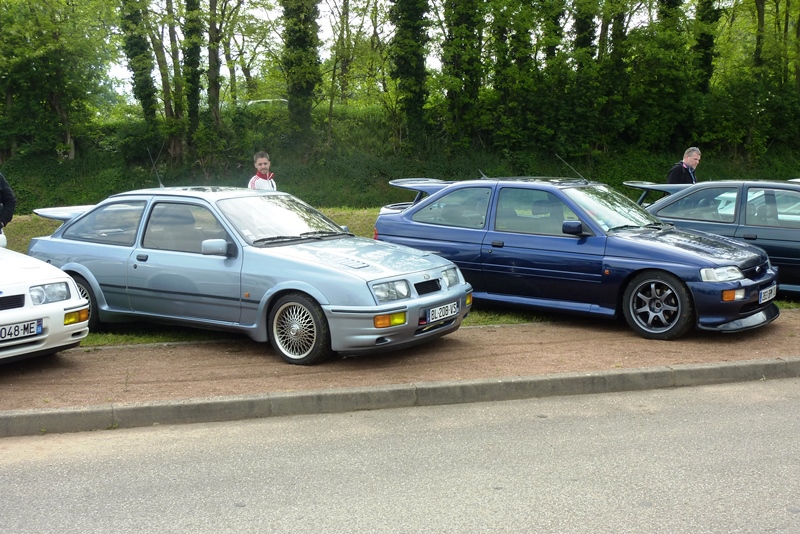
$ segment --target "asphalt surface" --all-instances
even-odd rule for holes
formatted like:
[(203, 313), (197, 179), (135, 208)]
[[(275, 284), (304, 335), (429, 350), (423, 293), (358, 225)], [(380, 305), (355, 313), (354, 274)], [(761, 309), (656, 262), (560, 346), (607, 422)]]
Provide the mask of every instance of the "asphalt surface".
[(72, 432), (150, 426), (215, 422), (309, 414), (339, 413), (366, 410), (509, 400), (669, 388), (800, 377), (800, 357), (693, 365), (676, 365), (596, 372), (567, 373), (528, 377), (430, 382), (372, 387), (210, 398), (119, 405), (113, 404), (76, 408), (0, 411), (0, 437)]

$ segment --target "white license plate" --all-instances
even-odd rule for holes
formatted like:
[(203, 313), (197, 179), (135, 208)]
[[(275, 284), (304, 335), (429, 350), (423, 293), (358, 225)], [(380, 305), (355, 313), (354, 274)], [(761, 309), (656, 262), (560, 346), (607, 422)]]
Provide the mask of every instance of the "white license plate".
[(41, 319), (20, 323), (0, 326), (0, 341), (15, 339), (41, 334), (43, 329), (43, 321)]
[(765, 289), (760, 291), (759, 296), (759, 303), (767, 302), (775, 298), (777, 291), (777, 283)]
[(442, 320), (457, 315), (459, 311), (459, 306), (458, 302), (454, 302), (428, 310), (428, 323)]

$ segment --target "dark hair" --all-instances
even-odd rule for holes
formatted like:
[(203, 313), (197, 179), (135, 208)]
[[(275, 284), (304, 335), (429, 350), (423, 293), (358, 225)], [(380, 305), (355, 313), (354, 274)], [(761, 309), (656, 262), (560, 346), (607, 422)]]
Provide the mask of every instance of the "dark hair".
[(259, 159), (263, 158), (270, 159), (269, 154), (265, 151), (259, 151), (257, 152), (256, 152), (253, 159), (254, 163)]

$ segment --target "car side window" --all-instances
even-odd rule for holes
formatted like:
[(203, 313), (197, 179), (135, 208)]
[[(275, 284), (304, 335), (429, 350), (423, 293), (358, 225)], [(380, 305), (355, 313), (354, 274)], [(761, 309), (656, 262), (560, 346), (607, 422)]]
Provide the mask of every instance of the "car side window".
[(774, 191), (778, 221), (780, 227), (796, 228), (800, 228), (800, 192), (789, 190), (782, 190), (776, 189)]
[(746, 224), (750, 225), (791, 228), (800, 228), (800, 192), (788, 190), (756, 188), (750, 188), (748, 194)]
[(715, 222), (733, 222), (736, 216), (737, 196), (737, 187), (713, 187), (711, 188), (704, 188), (687, 195), (659, 210), (655, 215), (659, 217)]
[(503, 188), (498, 197), (498, 204), (497, 215), (495, 219), (495, 230), (534, 234), (555, 235), (562, 235), (562, 228), (564, 220), (578, 220), (574, 212), (553, 194), (545, 191), (519, 188)]
[(180, 203), (160, 202), (154, 205), (147, 223), (144, 235), (143, 244), (144, 248), (194, 253), (201, 253), (203, 239), (228, 239), (227, 233), (213, 214), (206, 207), (197, 205)]
[(104, 205), (92, 211), (72, 224), (64, 231), (63, 238), (83, 241), (87, 241), (111, 245), (130, 246), (134, 244), (146, 201), (129, 201)]
[(480, 229), (484, 228), (491, 194), (491, 189), (487, 187), (471, 187), (457, 190), (442, 197), (419, 210), (412, 215), (412, 220), (416, 222), (456, 227)]

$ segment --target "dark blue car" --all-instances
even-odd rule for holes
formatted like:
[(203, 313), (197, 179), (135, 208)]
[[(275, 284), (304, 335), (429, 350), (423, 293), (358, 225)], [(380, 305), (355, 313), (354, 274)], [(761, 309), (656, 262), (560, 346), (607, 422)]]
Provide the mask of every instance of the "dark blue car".
[(623, 315), (631, 328), (644, 338), (666, 340), (678, 338), (694, 328), (723, 332), (734, 332), (762, 326), (777, 318), (780, 312), (773, 301), (777, 287), (777, 272), (762, 249), (698, 231), (679, 229), (654, 217), (634, 202), (605, 184), (578, 180), (554, 178), (512, 178), (449, 182), (422, 178), (391, 181), (392, 185), (418, 192), (413, 201), (383, 207), (375, 224), (375, 239), (407, 245), (437, 253), (455, 262), (473, 287), (475, 299), (542, 309), (611, 318)]

